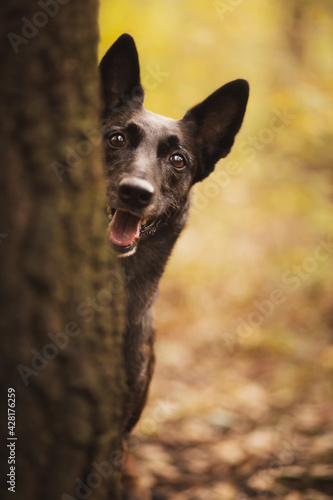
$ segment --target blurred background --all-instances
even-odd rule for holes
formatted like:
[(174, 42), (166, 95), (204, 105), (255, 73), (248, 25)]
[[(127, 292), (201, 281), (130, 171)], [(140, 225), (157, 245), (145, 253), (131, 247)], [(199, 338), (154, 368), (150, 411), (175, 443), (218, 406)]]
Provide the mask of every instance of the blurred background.
[(333, 498), (333, 381), (333, 282), (332, 180), (333, 176), (333, 5), (331, 1), (294, 0), (269, 2), (262, 0), (167, 0), (160, 2), (153, 0), (101, 0), (100, 19), (100, 58), (120, 34), (127, 31), (134, 37), (139, 51), (142, 81), (146, 90), (145, 108), (178, 119), (190, 108), (226, 82), (238, 78), (248, 79), (251, 89), (249, 103), (243, 126), (230, 155), (218, 164), (215, 172), (194, 190), (192, 212), (186, 229), (177, 244), (161, 282), (159, 299), (156, 305), (157, 362), (148, 405), (136, 430), (141, 474), (146, 484), (154, 489), (154, 499), (233, 500), (283, 498), (290, 500), (327, 500)]

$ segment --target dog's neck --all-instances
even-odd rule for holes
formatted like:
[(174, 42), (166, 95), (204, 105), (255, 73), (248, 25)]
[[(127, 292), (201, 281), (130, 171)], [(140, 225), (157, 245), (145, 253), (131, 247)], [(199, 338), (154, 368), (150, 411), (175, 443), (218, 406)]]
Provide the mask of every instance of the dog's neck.
[(155, 234), (142, 239), (139, 244), (135, 254), (129, 257), (122, 258), (121, 262), (123, 270), (127, 303), (127, 324), (129, 328), (133, 327), (145, 320), (145, 314), (152, 306), (157, 296), (159, 281), (164, 271), (168, 259), (175, 243), (186, 222), (188, 208), (183, 213), (169, 219), (167, 223), (159, 227)]

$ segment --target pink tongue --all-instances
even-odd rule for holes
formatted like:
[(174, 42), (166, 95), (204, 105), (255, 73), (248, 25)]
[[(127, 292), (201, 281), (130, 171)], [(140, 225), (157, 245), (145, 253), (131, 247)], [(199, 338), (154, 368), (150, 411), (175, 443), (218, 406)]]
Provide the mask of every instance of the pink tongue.
[(119, 246), (127, 246), (133, 243), (136, 237), (139, 237), (140, 227), (141, 218), (124, 211), (117, 210), (113, 216), (110, 226), (110, 233), (109, 238), (111, 242)]

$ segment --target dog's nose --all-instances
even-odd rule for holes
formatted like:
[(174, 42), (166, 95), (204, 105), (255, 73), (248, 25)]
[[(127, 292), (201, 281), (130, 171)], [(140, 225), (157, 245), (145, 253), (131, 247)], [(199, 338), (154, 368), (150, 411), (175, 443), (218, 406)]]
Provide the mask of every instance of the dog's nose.
[(127, 204), (134, 207), (139, 208), (143, 208), (149, 205), (153, 197), (154, 193), (154, 189), (153, 185), (149, 182), (143, 179), (136, 177), (127, 177), (122, 179), (119, 185), (119, 196), (122, 201)]

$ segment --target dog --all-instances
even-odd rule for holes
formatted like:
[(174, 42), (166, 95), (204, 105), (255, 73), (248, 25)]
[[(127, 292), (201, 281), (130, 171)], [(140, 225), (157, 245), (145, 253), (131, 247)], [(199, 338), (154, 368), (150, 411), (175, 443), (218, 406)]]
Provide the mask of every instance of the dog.
[[(182, 119), (176, 120), (147, 111), (143, 108), (144, 91), (141, 85), (139, 60), (135, 42), (129, 34), (122, 34), (105, 54), (100, 64), (103, 107), (104, 159), (108, 208), (111, 221), (108, 228), (109, 238), (121, 261), (126, 287), (126, 328), (123, 341), (124, 359), (128, 390), (123, 413), (123, 435), (128, 436), (138, 420), (145, 404), (154, 364), (154, 350), (153, 305), (157, 295), (159, 281), (175, 243), (185, 225), (190, 205), (190, 193), (193, 185), (205, 179), (214, 169), (216, 162), (227, 155), (241, 126), (248, 101), (249, 85), (245, 80), (239, 79), (222, 86), (203, 101), (189, 110)], [(122, 498), (135, 500), (150, 498), (149, 494), (141, 490), (126, 464), (123, 469), (122, 488)]]

